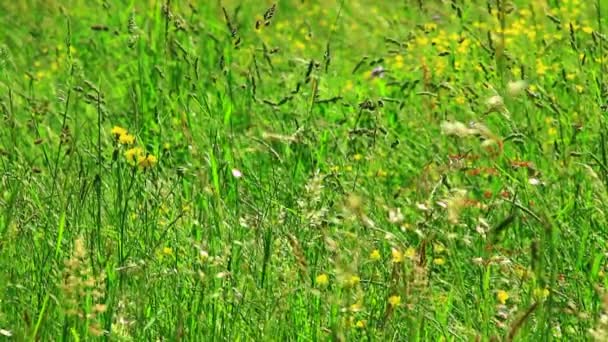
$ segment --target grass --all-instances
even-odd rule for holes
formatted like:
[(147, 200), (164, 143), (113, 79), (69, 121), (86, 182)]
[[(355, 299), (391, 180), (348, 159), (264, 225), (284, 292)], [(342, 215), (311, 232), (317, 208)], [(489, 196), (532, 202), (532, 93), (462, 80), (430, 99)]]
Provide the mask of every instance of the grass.
[(518, 1), (325, 1), (194, 1), (70, 1), (3, 2), (0, 6), (0, 278), (0, 337), (15, 340), (397, 340), (418, 341), (605, 340), (608, 332), (606, 321), (608, 165), (605, 116), (608, 106), (606, 19), (608, 7), (606, 0)]

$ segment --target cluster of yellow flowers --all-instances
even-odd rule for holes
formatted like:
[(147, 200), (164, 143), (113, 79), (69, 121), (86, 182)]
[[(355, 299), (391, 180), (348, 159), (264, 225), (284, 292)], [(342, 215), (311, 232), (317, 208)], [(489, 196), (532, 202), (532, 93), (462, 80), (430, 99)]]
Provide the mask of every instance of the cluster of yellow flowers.
[[(146, 153), (143, 148), (137, 146), (130, 148), (123, 153), (128, 163), (133, 166), (138, 165), (140, 168), (145, 169), (153, 167), (158, 161), (157, 157), (149, 153)], [(122, 145), (135, 145), (135, 136), (129, 134), (127, 130), (123, 128), (118, 126), (114, 126), (111, 131), (115, 138), (118, 143)]]

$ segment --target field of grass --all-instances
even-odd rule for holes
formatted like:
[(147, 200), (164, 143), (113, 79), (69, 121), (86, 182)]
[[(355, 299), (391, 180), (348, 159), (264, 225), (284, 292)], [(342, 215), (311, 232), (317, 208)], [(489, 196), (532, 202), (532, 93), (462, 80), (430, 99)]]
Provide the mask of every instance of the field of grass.
[(372, 0), (188, 1), (31, 0), (0, 2), (0, 340), (227, 341), (485, 341), (608, 340), (608, 129), (608, 0), (376, 1)]

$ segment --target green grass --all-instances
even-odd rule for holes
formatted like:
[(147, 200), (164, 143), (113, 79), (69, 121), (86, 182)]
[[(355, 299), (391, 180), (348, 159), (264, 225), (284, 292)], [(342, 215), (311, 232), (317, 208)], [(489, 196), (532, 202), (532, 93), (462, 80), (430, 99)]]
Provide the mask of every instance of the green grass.
[[(271, 11), (272, 2), (242, 1), (218, 1), (70, 1), (2, 2), (0, 12), (0, 336), (15, 340), (269, 340), (526, 341), (603, 339), (606, 277), (608, 170), (606, 116), (608, 105), (607, 1), (367, 1), (279, 1)], [(372, 74), (382, 66), (381, 78)]]

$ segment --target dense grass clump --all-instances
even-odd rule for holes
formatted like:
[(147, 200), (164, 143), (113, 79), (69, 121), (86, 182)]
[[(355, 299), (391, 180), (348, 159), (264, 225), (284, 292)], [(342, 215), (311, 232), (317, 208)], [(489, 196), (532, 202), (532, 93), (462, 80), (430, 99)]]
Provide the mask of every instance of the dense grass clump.
[(608, 336), (607, 250), (608, 156), (606, 117), (608, 110), (608, 4), (607, 0), (359, 1), (96, 1), (3, 1), (0, 8), (0, 340), (90, 340), (363, 341), (483, 341), (606, 340)]

